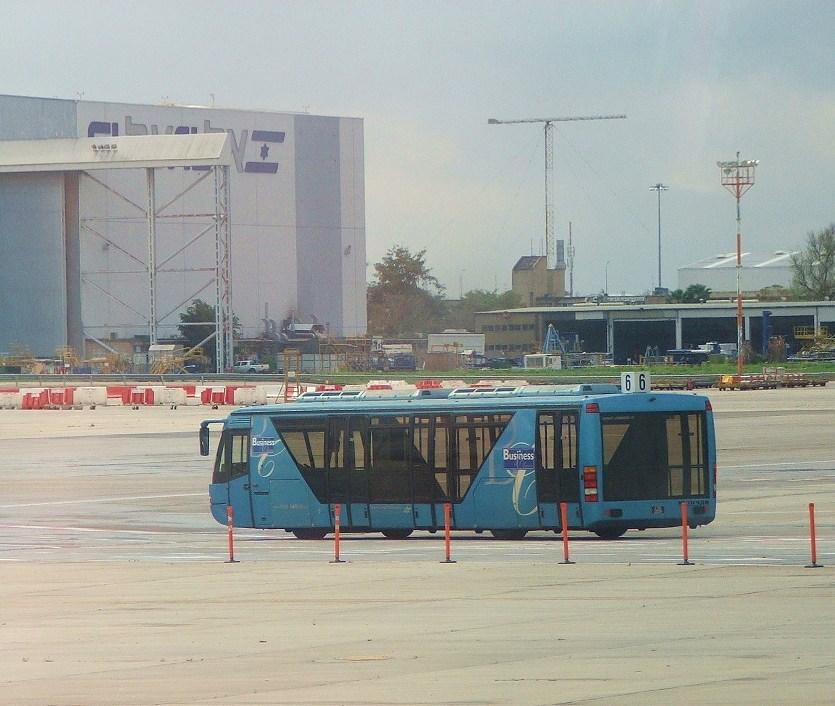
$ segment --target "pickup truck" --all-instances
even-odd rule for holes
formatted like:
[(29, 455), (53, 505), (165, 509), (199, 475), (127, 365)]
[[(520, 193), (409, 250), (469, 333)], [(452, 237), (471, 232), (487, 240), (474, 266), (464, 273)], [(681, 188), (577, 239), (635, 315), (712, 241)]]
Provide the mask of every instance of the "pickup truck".
[(259, 362), (255, 360), (240, 360), (235, 362), (233, 368), (236, 373), (268, 373), (270, 369), (268, 364)]

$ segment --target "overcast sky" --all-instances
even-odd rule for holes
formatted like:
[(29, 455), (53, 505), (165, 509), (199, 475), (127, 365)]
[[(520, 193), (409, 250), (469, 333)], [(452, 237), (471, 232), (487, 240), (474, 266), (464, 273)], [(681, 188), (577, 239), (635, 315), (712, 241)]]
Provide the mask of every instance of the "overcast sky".
[(0, 93), (114, 102), (203, 104), (236, 107), (364, 118), (368, 271), (394, 245), (427, 250), (427, 264), (453, 297), (472, 289), (509, 289), (512, 266), (520, 256), (544, 253), (544, 132), (541, 124), (488, 125), (487, 120), (626, 114), (627, 120), (554, 123), (555, 237), (567, 240), (571, 220), (575, 247), (574, 290), (579, 295), (602, 291), (607, 273), (609, 293), (643, 293), (657, 285), (657, 196), (649, 187), (660, 181), (670, 187), (662, 196), (662, 285), (677, 288), (676, 268), (735, 248), (735, 199), (721, 187), (717, 160), (759, 159), (755, 185), (742, 199), (742, 250), (759, 253), (802, 248), (807, 234), (835, 222), (835, 1), (593, 1), (538, 2), (416, 1), (147, 1), (143, 2), (4, 0), (0, 5)]

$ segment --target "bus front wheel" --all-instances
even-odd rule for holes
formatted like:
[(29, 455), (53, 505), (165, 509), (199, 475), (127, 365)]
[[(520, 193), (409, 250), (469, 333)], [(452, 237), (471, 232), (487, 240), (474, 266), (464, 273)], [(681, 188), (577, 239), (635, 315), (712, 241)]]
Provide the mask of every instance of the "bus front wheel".
[(627, 530), (624, 528), (603, 528), (605, 529), (594, 530), (594, 532), (599, 538), (607, 540), (611, 540), (619, 538), (623, 536)]
[(327, 534), (327, 530), (315, 529), (298, 529), (292, 530), (292, 533), (296, 538), (304, 540), (321, 540), (325, 538)]
[(521, 540), (527, 535), (527, 531), (523, 529), (494, 529), (490, 531), (493, 537), (499, 540)]

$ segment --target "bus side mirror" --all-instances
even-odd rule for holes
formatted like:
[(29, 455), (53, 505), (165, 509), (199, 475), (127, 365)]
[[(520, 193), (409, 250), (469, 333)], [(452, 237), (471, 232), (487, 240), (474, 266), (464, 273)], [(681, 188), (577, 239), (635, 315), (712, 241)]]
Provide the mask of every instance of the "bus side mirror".
[(201, 426), (199, 433), (200, 456), (209, 456), (209, 430), (208, 426)]

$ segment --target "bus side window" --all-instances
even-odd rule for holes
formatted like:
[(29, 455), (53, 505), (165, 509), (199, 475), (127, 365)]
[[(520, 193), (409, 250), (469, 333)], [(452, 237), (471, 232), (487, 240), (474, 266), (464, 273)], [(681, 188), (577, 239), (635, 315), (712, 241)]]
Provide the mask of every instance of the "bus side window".
[(249, 442), (250, 436), (248, 430), (227, 430), (222, 433), (218, 447), (213, 475), (213, 483), (225, 483), (248, 474), (249, 458)]
[(233, 430), (231, 436), (230, 461), (230, 481), (248, 474), (249, 465), (250, 435), (248, 430)]
[(555, 412), (538, 414), (536, 469), (537, 497), (540, 502), (578, 502), (580, 498), (577, 453), (577, 414), (572, 412)]
[(229, 464), (226, 451), (229, 435), (229, 431), (224, 431), (221, 435), (216, 454), (212, 483), (227, 483), (230, 479), (230, 473)]
[(414, 497), (414, 502), (442, 502), (448, 500), (447, 491), (447, 457), (446, 430), (449, 426), (445, 423), (446, 417), (415, 416), (412, 421), (412, 447), (411, 454), (412, 458)]
[(507, 426), (512, 415), (508, 413), (455, 415), (453, 422), (455, 426), (451, 441), (454, 444), (450, 458), (449, 479), (449, 493), (453, 502), (460, 501), (466, 494), (474, 478)]

